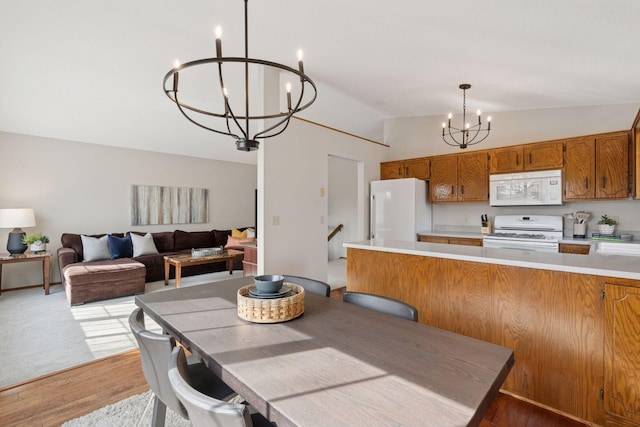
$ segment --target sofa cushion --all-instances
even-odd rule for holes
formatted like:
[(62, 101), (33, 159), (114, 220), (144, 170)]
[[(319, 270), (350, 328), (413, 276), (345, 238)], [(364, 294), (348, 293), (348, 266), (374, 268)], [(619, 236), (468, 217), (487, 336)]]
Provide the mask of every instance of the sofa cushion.
[(133, 256), (136, 257), (143, 255), (159, 254), (158, 250), (155, 245), (154, 240), (150, 232), (142, 236), (135, 234), (128, 235), (131, 236), (133, 245)]
[(105, 235), (99, 238), (96, 238), (84, 235), (81, 235), (81, 239), (83, 248), (83, 261), (87, 262), (90, 261), (95, 261), (109, 259), (111, 258), (108, 242), (108, 237), (109, 236)]
[(215, 246), (215, 236), (213, 232), (209, 231), (193, 232), (189, 232), (178, 230), (174, 231), (175, 245), (175, 250), (177, 251), (194, 248), (207, 248)]
[(218, 247), (225, 246), (227, 242), (228, 237), (231, 236), (232, 232), (230, 229), (228, 230), (213, 230), (212, 233), (213, 233), (215, 238), (214, 247)]
[(231, 230), (231, 236), (235, 238), (245, 238), (249, 237), (247, 234), (247, 230), (241, 231), (237, 229), (233, 228)]
[[(166, 252), (174, 252), (174, 231), (169, 232), (152, 232), (151, 234), (153, 237), (154, 243), (159, 253)], [(134, 231), (130, 231), (129, 234), (134, 234), (140, 236), (144, 236), (147, 232)]]
[(172, 231), (170, 232), (160, 232), (152, 233), (153, 238), (156, 246), (159, 252), (174, 252), (174, 232)]
[(119, 237), (111, 235), (108, 235), (108, 243), (110, 255), (111, 259), (127, 258), (131, 258), (133, 255), (133, 247), (131, 238), (130, 234), (123, 237)]
[(244, 250), (243, 243), (254, 242), (256, 238), (237, 238), (230, 236), (229, 235), (227, 242), (225, 246), (225, 249), (231, 249)]
[[(82, 260), (84, 256), (83, 253), (83, 247), (81, 238), (81, 234), (69, 233), (63, 233), (61, 236), (61, 243), (62, 247), (69, 248), (73, 249), (78, 255), (78, 260)], [(107, 235), (103, 233), (103, 234), (88, 235), (86, 236), (98, 238)], [(121, 237), (124, 235), (121, 233), (111, 233), (115, 236)]]

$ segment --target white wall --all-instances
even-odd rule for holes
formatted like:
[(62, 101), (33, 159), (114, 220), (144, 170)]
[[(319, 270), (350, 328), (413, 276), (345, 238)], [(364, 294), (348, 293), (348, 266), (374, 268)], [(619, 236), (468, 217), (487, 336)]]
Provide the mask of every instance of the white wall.
[(358, 221), (357, 210), (357, 191), (358, 169), (355, 161), (333, 156), (329, 156), (329, 164), (328, 206), (329, 210), (328, 215), (328, 226), (327, 234), (333, 231), (339, 224), (343, 224), (343, 229), (334, 236), (328, 243), (328, 258), (330, 261), (339, 259), (341, 257), (346, 257), (346, 249), (343, 245), (343, 243), (357, 240), (357, 225)]
[[(357, 215), (359, 220), (356, 229), (356, 241), (366, 237), (368, 210), (368, 182), (379, 178), (379, 164), (386, 147), (320, 126), (293, 119), (286, 132), (261, 144), (258, 169), (259, 201), (264, 213), (264, 226), (259, 225), (258, 236), (259, 269), (266, 274), (294, 274), (327, 281), (327, 237), (329, 169), (328, 164), (330, 155), (358, 161)], [(325, 196), (320, 196), (321, 188), (325, 188)], [(279, 219), (279, 225), (274, 225), (274, 218)]]
[[(63, 232), (84, 233), (125, 232), (133, 229), (143, 231), (160, 231), (180, 229), (190, 231), (221, 229), (254, 225), (254, 193), (257, 183), (257, 166), (165, 154), (0, 132), (0, 208), (32, 207), (35, 211), (37, 226), (24, 231), (29, 232), (41, 231), (52, 239), (47, 248), (53, 253), (60, 247), (60, 237)], [(130, 222), (130, 188), (132, 184), (206, 188), (210, 189), (209, 224), (181, 224), (131, 227)], [(41, 272), (36, 262), (4, 266), (1, 288), (6, 289), (42, 283)], [(5, 251), (9, 230), (0, 228), (0, 253)], [(52, 261), (52, 281), (60, 281), (56, 257)]]

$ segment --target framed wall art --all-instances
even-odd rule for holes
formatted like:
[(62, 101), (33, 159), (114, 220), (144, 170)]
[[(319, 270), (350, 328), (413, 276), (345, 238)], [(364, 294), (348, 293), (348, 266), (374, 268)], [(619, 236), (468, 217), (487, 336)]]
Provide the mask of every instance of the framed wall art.
[(204, 188), (175, 187), (143, 185), (131, 185), (131, 225), (181, 224), (200, 223), (207, 223), (209, 211), (209, 190)]

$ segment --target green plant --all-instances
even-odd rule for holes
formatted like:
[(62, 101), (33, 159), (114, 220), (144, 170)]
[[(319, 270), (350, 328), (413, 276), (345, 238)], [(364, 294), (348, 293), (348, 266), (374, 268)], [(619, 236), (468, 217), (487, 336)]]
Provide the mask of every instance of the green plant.
[(609, 217), (605, 214), (601, 216), (601, 217), (597, 224), (602, 225), (616, 225), (617, 223), (618, 222), (614, 219)]
[(33, 234), (26, 234), (22, 239), (22, 243), (26, 245), (30, 245), (36, 243), (36, 242), (45, 243), (45, 244), (50, 242), (48, 236), (44, 235), (40, 232)]

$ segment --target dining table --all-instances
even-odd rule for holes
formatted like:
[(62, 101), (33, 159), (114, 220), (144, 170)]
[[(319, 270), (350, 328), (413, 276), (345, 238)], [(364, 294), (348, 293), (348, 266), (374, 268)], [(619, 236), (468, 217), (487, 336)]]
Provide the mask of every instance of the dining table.
[(254, 283), (250, 276), (173, 289), (156, 291), (135, 297), (135, 303), (168, 334), (200, 359), (254, 408), (277, 426), (350, 426), (478, 426), (514, 363), (513, 351), (505, 347), (386, 314), (308, 292), (304, 293), (304, 313), (295, 319), (276, 323), (255, 323), (238, 317), (237, 290)]

